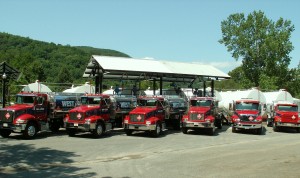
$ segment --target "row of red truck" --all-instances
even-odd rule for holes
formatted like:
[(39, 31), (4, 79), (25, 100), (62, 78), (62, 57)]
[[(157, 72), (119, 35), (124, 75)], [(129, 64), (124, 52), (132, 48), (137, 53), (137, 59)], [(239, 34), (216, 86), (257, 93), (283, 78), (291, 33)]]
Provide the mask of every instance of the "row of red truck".
[[(251, 130), (258, 134), (262, 134), (263, 130), (262, 123), (267, 115), (261, 112), (265, 110), (259, 101), (249, 99), (239, 100), (234, 102), (232, 113), (226, 113), (218, 106), (218, 102), (212, 97), (201, 97), (193, 96), (187, 101), (181, 97), (151, 96), (141, 96), (137, 98), (118, 97), (102, 94), (87, 94), (80, 97), (80, 101), (63, 101), (65, 106), (69, 106), (69, 109), (63, 112), (58, 104), (50, 100), (49, 94), (41, 93), (27, 93), (23, 92), (16, 95), (16, 104), (0, 109), (0, 135), (7, 138), (13, 132), (22, 133), (25, 138), (34, 138), (39, 131), (46, 131), (50, 130), (56, 132), (59, 128), (64, 127), (70, 137), (79, 132), (90, 132), (96, 137), (100, 137), (106, 132), (113, 130), (114, 127), (122, 127), (127, 135), (131, 135), (135, 131), (144, 131), (149, 132), (153, 137), (158, 137), (167, 126), (171, 126), (175, 129), (181, 129), (185, 135), (191, 130), (200, 130), (204, 129), (208, 131), (209, 135), (214, 135), (216, 129), (221, 129), (224, 122), (232, 124), (232, 132), (236, 132), (239, 130)], [(267, 125), (273, 127), (274, 131), (278, 131), (285, 127), (294, 127), (300, 133), (300, 120), (298, 112), (298, 107), (296, 104), (283, 102), (276, 102), (272, 108), (271, 118), (268, 118)]]

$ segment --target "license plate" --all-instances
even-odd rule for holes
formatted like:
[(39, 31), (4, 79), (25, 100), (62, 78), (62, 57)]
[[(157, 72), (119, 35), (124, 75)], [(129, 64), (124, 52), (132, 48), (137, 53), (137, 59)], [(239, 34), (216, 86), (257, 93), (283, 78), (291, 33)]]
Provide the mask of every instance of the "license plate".
[(250, 129), (247, 127), (245, 127), (245, 129)]
[(3, 123), (3, 127), (8, 127), (8, 124), (7, 123)]
[(77, 125), (78, 127), (78, 123), (74, 123), (75, 128)]
[(287, 123), (287, 126), (293, 126), (293, 124)]
[(194, 123), (194, 126), (198, 126), (199, 124), (198, 123)]

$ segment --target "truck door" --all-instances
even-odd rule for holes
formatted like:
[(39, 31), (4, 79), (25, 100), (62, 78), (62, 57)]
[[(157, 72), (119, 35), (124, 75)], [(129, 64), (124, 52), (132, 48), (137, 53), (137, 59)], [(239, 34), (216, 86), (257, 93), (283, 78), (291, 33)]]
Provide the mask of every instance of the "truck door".
[(44, 97), (40, 96), (39, 95), (36, 99), (35, 103), (36, 101), (36, 103), (34, 111), (35, 112), (35, 116), (38, 120), (43, 121), (47, 121), (47, 105), (45, 100)]

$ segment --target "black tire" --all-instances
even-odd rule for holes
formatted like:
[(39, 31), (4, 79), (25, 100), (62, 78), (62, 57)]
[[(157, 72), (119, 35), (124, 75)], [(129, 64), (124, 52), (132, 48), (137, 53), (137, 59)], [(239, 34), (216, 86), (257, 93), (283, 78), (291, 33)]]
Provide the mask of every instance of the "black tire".
[(60, 127), (58, 124), (51, 124), (50, 129), (52, 132), (58, 132)]
[(160, 124), (161, 123), (156, 123), (156, 125), (155, 130), (151, 132), (153, 137), (157, 137), (161, 134), (162, 130), (162, 128)]
[(235, 127), (233, 125), (232, 127), (232, 133), (236, 133), (237, 131)]
[(272, 125), (272, 120), (273, 119), (269, 118), (267, 120), (267, 127), (272, 127), (273, 123)]
[(186, 127), (182, 127), (182, 132), (183, 134), (187, 134), (188, 129)]
[(214, 128), (210, 128), (208, 131), (208, 134), (211, 136), (215, 135), (214, 134)]
[(273, 130), (274, 132), (278, 132), (279, 130), (278, 125), (277, 127), (274, 121), (273, 123)]
[(133, 135), (132, 134), (133, 130), (126, 129), (125, 132), (127, 136)]
[(69, 137), (71, 137), (75, 136), (76, 132), (74, 129), (67, 129), (67, 134), (68, 132)]
[(4, 130), (0, 130), (0, 135), (4, 138), (8, 138), (11, 133), (11, 130), (10, 130), (2, 129)]
[(220, 129), (222, 129), (222, 124), (223, 126), (222, 120), (219, 120), (217, 124), (217, 128)]
[(26, 139), (30, 139), (35, 137), (37, 133), (37, 128), (35, 124), (31, 122), (29, 122), (26, 126), (25, 130), (23, 132), (23, 137)]
[(256, 130), (256, 135), (261, 135), (263, 131), (263, 127), (260, 128)]
[(299, 133), (300, 133), (300, 128), (296, 128), (296, 132)]
[(102, 123), (97, 123), (95, 130), (92, 131), (92, 134), (95, 135), (93, 136), (97, 138), (102, 136), (104, 134), (105, 130)]

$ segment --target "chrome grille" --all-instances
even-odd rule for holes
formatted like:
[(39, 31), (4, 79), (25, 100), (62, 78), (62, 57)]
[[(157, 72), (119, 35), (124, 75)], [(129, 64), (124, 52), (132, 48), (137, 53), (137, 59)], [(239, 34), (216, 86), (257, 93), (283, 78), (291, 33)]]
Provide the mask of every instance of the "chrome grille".
[(144, 122), (145, 118), (145, 116), (140, 114), (131, 114), (130, 117), (130, 121), (133, 122)]
[[(84, 120), (84, 113), (78, 112), (70, 112), (70, 120)], [(79, 119), (78, 116), (80, 113), (81, 117)]]
[(3, 122), (13, 122), (14, 116), (14, 112), (13, 111), (1, 110), (0, 111), (0, 120)]
[[(253, 116), (249, 115), (242, 115), (239, 117), (241, 121), (254, 121), (256, 117), (256, 116), (251, 115)], [(248, 119), (251, 117), (252, 117), (252, 120)]]
[[(190, 114), (190, 119), (191, 121), (196, 120), (204, 120), (204, 114), (196, 113), (192, 113), (194, 114)], [(200, 116), (202, 117), (199, 117)]]

